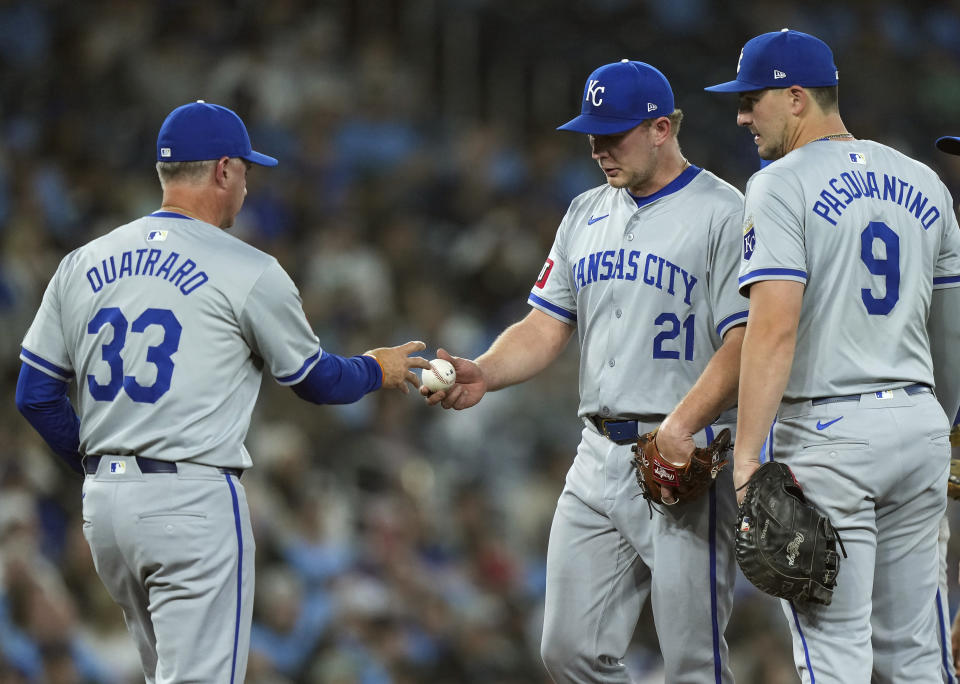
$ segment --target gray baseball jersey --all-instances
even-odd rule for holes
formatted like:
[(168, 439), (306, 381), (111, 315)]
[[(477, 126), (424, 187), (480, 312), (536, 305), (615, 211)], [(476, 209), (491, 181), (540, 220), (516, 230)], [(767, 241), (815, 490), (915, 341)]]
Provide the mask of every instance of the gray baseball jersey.
[[(120, 605), (139, 652), (148, 684), (186, 681), (242, 682), (246, 666), (253, 601), (255, 547), (244, 488), (229, 469), (248, 468), (252, 462), (243, 445), (264, 367), (283, 384), (297, 383), (320, 359), (320, 344), (306, 321), (295, 286), (276, 260), (212, 225), (177, 214), (159, 212), (118, 228), (67, 255), (53, 276), (36, 317), (23, 342), (22, 361), (62, 381), (77, 377), (81, 452), (101, 459), (88, 459), (83, 491), (83, 528), (97, 570), (111, 596)], [(156, 461), (176, 461), (175, 472), (157, 466)]]
[(691, 166), (673, 183), (639, 205), (627, 191), (604, 185), (575, 197), (558, 230), (551, 252), (528, 299), (529, 305), (577, 327), (580, 345), (580, 415), (627, 416), (668, 414), (696, 381), (731, 327), (745, 322), (749, 302), (737, 293), (738, 231), (742, 217), (742, 194), (709, 172)]
[[(732, 536), (737, 508), (729, 468), (721, 471), (716, 486), (700, 499), (650, 514), (631, 468), (630, 445), (603, 437), (587, 416), (637, 419), (636, 431), (651, 431), (693, 386), (731, 327), (745, 323), (748, 305), (735, 286), (743, 199), (738, 191), (708, 172), (691, 166), (662, 190), (646, 198), (634, 198), (625, 190), (603, 185), (575, 198), (558, 230), (550, 255), (528, 299), (532, 307), (578, 328), (581, 350), (579, 411), (586, 425), (554, 517), (548, 549), (542, 658), (555, 682), (629, 682), (623, 659), (642, 607), (650, 597), (668, 681), (726, 683), (733, 680), (724, 633), (731, 612), (735, 575)], [(693, 437), (703, 447), (721, 427), (735, 428), (735, 410)]]
[(754, 175), (747, 186), (743, 230), (743, 254), (739, 277), (741, 289), (764, 280), (786, 280), (804, 283), (793, 366), (768, 446), (771, 457), (789, 464), (810, 502), (829, 517), (843, 539), (845, 554), (830, 607), (782, 603), (793, 636), (795, 661), (802, 680), (820, 682), (884, 681), (939, 682), (948, 676), (938, 638), (942, 605), (937, 595), (940, 558), (938, 535), (946, 504), (945, 490), (949, 464), (949, 422), (931, 391), (933, 376), (927, 325), (933, 288), (960, 286), (960, 236), (949, 194), (931, 169), (875, 141), (822, 141), (802, 146)]
[(283, 385), (298, 382), (320, 358), (320, 346), (303, 313), (296, 287), (274, 258), (204, 222), (166, 213), (141, 218), (81, 247), (64, 258), (48, 286), (35, 320), (24, 338), (21, 360), (54, 377), (78, 380), (81, 452), (92, 454), (132, 454), (170, 461), (186, 460), (214, 466), (248, 468), (252, 462), (243, 445), (264, 367)]
[(739, 281), (742, 289), (759, 280), (791, 280), (805, 284), (795, 357), (785, 396), (790, 399), (824, 397), (872, 391), (917, 383), (933, 385), (933, 372), (926, 323), (933, 288), (960, 286), (960, 234), (948, 190), (929, 168), (882, 144), (860, 140), (850, 142), (822, 141), (803, 146), (754, 175), (747, 186), (743, 231), (743, 255)]

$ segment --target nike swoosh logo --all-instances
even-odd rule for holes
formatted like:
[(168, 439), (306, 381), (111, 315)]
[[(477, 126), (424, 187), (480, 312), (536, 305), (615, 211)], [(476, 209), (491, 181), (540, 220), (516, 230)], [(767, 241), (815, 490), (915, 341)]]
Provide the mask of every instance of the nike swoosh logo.
[(843, 416), (834, 419), (829, 421), (825, 423), (821, 423), (819, 419), (816, 426), (817, 430), (822, 430), (837, 422), (843, 418)]
[(596, 217), (591, 216), (587, 221), (587, 225), (591, 225), (609, 216), (609, 214), (607, 214), (602, 216)]

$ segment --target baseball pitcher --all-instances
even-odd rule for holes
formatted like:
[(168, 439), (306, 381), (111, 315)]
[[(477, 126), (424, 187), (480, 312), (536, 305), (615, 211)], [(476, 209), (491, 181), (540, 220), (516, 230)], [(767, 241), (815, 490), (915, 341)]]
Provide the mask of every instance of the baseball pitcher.
[[(733, 428), (740, 348), (747, 305), (735, 286), (743, 196), (711, 173), (690, 164), (681, 153), (677, 136), (682, 116), (665, 76), (649, 64), (626, 60), (597, 68), (586, 82), (580, 115), (559, 128), (588, 134), (592, 154), (607, 182), (574, 198), (561, 223), (552, 248), (527, 300), (533, 311), (508, 329), (475, 361), (440, 353), (456, 365), (456, 383), (451, 390), (429, 394), (428, 402), (460, 410), (475, 405), (485, 393), (525, 381), (549, 366), (576, 331), (580, 343), (579, 416), (583, 423), (582, 438), (558, 502), (549, 539), (542, 658), (554, 682), (629, 682), (623, 660), (643, 605), (650, 598), (668, 681), (728, 683), (732, 678), (724, 631), (730, 615), (735, 567), (731, 550), (736, 504), (729, 471), (719, 463), (703, 471), (717, 480), (705, 487), (673, 488), (654, 481), (642, 491), (632, 464), (640, 435), (652, 451), (637, 450), (637, 460), (655, 451), (664, 463), (652, 476), (686, 472), (693, 452)], [(700, 498), (682, 499), (699, 490)]]

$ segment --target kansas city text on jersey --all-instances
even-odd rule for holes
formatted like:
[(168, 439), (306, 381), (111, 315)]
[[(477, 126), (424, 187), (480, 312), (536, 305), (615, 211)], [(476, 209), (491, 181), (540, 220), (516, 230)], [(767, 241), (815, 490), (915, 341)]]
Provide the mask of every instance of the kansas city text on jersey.
[(624, 249), (595, 252), (581, 258), (571, 266), (572, 275), (578, 292), (584, 287), (592, 283), (611, 279), (633, 281), (640, 277), (645, 284), (664, 290), (675, 296), (679, 284), (677, 274), (681, 275), (685, 303), (690, 305), (692, 291), (697, 282), (697, 278), (686, 270), (662, 257), (648, 253), (641, 263), (642, 252), (633, 250), (628, 253)]
[(196, 262), (188, 258), (181, 259), (181, 254), (172, 251), (166, 254), (160, 249), (143, 249), (123, 251), (119, 256), (111, 255), (101, 261), (100, 266), (95, 266), (86, 271), (86, 277), (94, 293), (98, 292), (105, 286), (125, 277), (142, 276), (150, 276), (160, 278), (172, 283), (183, 295), (188, 295), (208, 281), (208, 275), (203, 271), (198, 271)]
[(882, 173), (882, 192), (874, 171), (863, 173), (857, 170), (843, 172), (828, 181), (829, 189), (825, 188), (820, 191), (818, 200), (814, 203), (813, 212), (835, 226), (844, 209), (858, 199), (878, 199), (895, 203), (905, 208), (917, 218), (925, 230), (930, 228), (941, 215), (940, 210), (911, 183), (891, 174)]

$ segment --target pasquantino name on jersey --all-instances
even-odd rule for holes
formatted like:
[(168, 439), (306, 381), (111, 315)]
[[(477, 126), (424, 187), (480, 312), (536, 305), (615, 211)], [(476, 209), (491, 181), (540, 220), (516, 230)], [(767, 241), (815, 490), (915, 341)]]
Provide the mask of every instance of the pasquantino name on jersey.
[[(819, 199), (814, 203), (812, 211), (835, 226), (843, 211), (856, 200), (871, 199), (886, 201), (902, 206), (917, 219), (926, 231), (941, 217), (941, 211), (910, 182), (891, 174), (869, 171), (865, 173), (855, 170), (842, 172), (830, 179), (818, 195)], [(878, 178), (882, 174), (882, 189)]]

